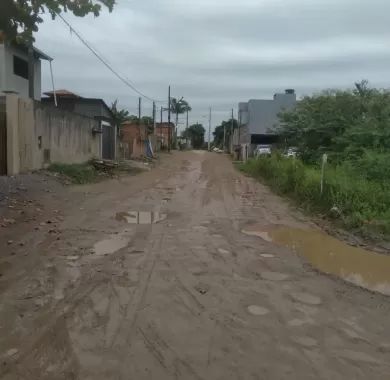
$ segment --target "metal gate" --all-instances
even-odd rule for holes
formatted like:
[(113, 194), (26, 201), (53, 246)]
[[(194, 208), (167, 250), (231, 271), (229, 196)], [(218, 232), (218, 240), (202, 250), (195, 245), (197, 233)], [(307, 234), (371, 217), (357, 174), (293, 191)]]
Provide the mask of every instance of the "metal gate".
[(3, 104), (0, 104), (0, 175), (7, 175), (7, 136), (6, 115), (5, 108)]
[(104, 124), (102, 126), (102, 158), (105, 159), (110, 160), (114, 160), (115, 158), (115, 128), (110, 125)]

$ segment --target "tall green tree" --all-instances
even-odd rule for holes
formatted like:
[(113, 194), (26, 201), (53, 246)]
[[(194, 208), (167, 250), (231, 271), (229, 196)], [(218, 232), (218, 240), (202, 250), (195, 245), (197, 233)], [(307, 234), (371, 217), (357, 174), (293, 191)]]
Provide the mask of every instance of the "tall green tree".
[(58, 14), (64, 12), (70, 12), (77, 16), (82, 17), (90, 13), (96, 16), (100, 15), (103, 6), (107, 7), (110, 12), (113, 10), (116, 0), (0, 0), (0, 31), (4, 33), (7, 39), (12, 40), (18, 37), (26, 41), (34, 41), (33, 32), (38, 32), (39, 24), (43, 22), (42, 14), (48, 12), (54, 20)]
[(110, 108), (114, 118), (114, 121), (117, 127), (120, 128), (123, 122), (128, 121), (130, 118), (129, 111), (124, 109), (118, 109), (118, 100), (116, 100), (112, 103), (111, 108)]
[(192, 109), (188, 102), (182, 97), (181, 99), (171, 98), (171, 112), (176, 115), (175, 116), (175, 121), (176, 129), (178, 124), (179, 115), (182, 114), (186, 113), (187, 111), (191, 111)]
[(183, 137), (189, 139), (193, 148), (198, 149), (203, 147), (205, 133), (206, 131), (202, 124), (197, 123), (190, 126), (183, 131), (182, 136)]
[[(338, 164), (347, 161), (357, 162), (367, 156), (371, 162), (375, 162), (374, 156), (386, 154), (390, 158), (389, 152), (390, 148), (390, 90), (369, 88), (367, 81), (363, 81), (355, 84), (355, 89), (342, 91), (338, 90), (329, 90), (313, 96), (303, 98), (292, 111), (284, 113), (280, 115), (282, 123), (279, 129), (279, 134), (284, 144), (297, 147), (301, 158), (307, 163), (318, 163), (323, 153), (327, 153), (331, 162)], [(380, 160), (386, 162), (385, 158), (381, 156)]]
[(225, 128), (226, 138), (226, 142), (228, 142), (230, 138), (233, 134), (233, 130), (237, 128), (238, 128), (238, 121), (235, 119), (233, 119), (233, 125), (232, 123), (232, 119), (231, 119), (227, 121), (223, 121), (220, 125), (216, 127), (213, 133), (214, 139), (214, 145), (223, 148), (224, 142), (223, 143), (224, 135), (224, 130)]

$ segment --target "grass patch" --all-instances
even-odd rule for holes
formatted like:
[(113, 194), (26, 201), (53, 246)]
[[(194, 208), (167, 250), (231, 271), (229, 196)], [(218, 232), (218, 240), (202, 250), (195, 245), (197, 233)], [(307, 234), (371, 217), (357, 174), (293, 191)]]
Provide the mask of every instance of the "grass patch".
[(99, 161), (92, 161), (76, 164), (70, 164), (54, 163), (50, 165), (48, 169), (50, 172), (57, 173), (71, 183), (76, 184), (82, 184), (95, 183), (105, 179), (127, 175), (136, 175), (145, 171), (145, 169), (128, 165), (124, 163), (112, 163), (106, 164), (102, 161), (98, 160)]
[(74, 164), (70, 164), (54, 163), (49, 166), (48, 170), (59, 174), (66, 177), (69, 181), (75, 184), (84, 184), (97, 182), (99, 178), (100, 174), (99, 172), (91, 163), (87, 162), (87, 163)]
[(290, 159), (277, 155), (249, 160), (245, 163), (238, 165), (240, 170), (256, 178), (261, 179), (279, 194), (286, 195), (309, 211), (318, 212), (341, 221), (345, 227), (361, 232), (365, 236), (390, 239), (390, 182), (376, 181), (371, 181), (344, 167), (327, 167), (325, 173), (323, 194), (320, 190), (321, 172), (319, 168), (303, 164), (299, 159)]

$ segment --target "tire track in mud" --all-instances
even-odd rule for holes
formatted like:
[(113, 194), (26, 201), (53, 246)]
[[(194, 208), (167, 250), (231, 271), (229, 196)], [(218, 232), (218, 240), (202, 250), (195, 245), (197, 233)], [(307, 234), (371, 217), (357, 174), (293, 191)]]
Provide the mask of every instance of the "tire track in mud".
[[(188, 362), (187, 360), (182, 358), (180, 354), (171, 347), (158, 333), (156, 329), (153, 325), (149, 324), (144, 328), (137, 328), (144, 341), (145, 346), (149, 351), (166, 371), (173, 375), (178, 379), (187, 379), (206, 380), (200, 376)], [(182, 373), (184, 369), (185, 373)]]
[[(56, 303), (53, 308), (39, 315), (34, 321), (34, 326), (44, 326), (37, 329), (31, 339), (24, 337), (22, 349), (20, 349), (17, 356), (8, 360), (7, 365), (0, 367), (0, 377), (8, 373), (16, 367), (23, 366), (28, 359), (32, 352), (36, 352), (39, 347), (43, 346), (45, 341), (49, 342), (52, 341), (52, 337), (56, 335), (57, 328), (62, 325), (63, 321), (69, 318), (72, 314), (84, 301), (88, 297), (98, 288), (103, 284), (111, 282), (112, 278), (106, 273), (100, 271), (94, 271), (92, 276), (80, 276), (81, 280), (77, 286), (72, 291), (67, 293), (65, 297)], [(110, 260), (123, 253), (123, 249), (106, 257), (103, 257), (99, 260), (93, 260), (91, 264), (95, 267), (101, 267), (105, 268), (110, 266)]]
[[(38, 325), (43, 325), (45, 326), (36, 332), (35, 331), (34, 337), (29, 341), (27, 337), (23, 342), (22, 349), (19, 350), (17, 357), (8, 361), (7, 365), (0, 368), (0, 376), (4, 376), (17, 366), (22, 365), (32, 352), (35, 352), (38, 347), (43, 345), (44, 340), (50, 341), (50, 337), (56, 330), (56, 326), (61, 325), (61, 322), (69, 316), (89, 294), (90, 294), (101, 284), (89, 284), (81, 293), (80, 290), (81, 286), (74, 290), (72, 294), (63, 299), (60, 303), (56, 305), (54, 309), (40, 316), (34, 323)], [(59, 309), (66, 309), (62, 312), (58, 312)]]

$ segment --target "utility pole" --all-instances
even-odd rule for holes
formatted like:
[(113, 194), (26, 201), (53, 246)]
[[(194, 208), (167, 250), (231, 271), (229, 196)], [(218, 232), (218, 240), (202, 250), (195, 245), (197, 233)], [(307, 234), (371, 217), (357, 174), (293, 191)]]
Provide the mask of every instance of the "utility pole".
[(211, 106), (209, 109), (209, 122), (208, 139), (208, 151), (212, 150), (211, 149), (211, 140), (210, 142), (211, 138)]
[(141, 122), (141, 111), (142, 99), (143, 98), (139, 97), (138, 108), (138, 119), (140, 125)]
[(189, 119), (189, 111), (187, 107), (186, 120), (186, 129), (188, 129)]
[(226, 149), (226, 124), (224, 121), (223, 134), (223, 150), (225, 153)]
[(238, 115), (238, 145), (240, 145), (240, 136), (241, 120), (241, 111), (239, 108)]
[[(232, 115), (231, 126), (230, 141), (231, 142), (233, 141), (234, 127), (234, 110), (232, 107)], [(229, 153), (231, 152), (229, 146), (229, 150), (228, 148)]]
[(34, 79), (35, 81), (34, 70), (34, 56), (33, 43), (29, 41), (28, 52), (28, 80), (29, 96), (32, 100), (33, 99), (35, 98)]
[(161, 139), (161, 143), (160, 148), (162, 151), (163, 145), (163, 123), (162, 125), (163, 121), (163, 108), (161, 105), (160, 112), (160, 127)]
[(168, 93), (168, 152), (170, 152), (171, 136), (171, 86), (169, 86)]
[(156, 105), (154, 101), (153, 102), (153, 127), (154, 131), (156, 127)]

